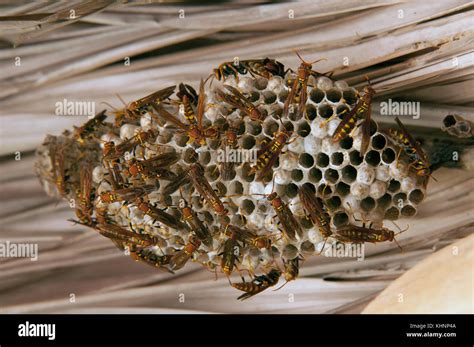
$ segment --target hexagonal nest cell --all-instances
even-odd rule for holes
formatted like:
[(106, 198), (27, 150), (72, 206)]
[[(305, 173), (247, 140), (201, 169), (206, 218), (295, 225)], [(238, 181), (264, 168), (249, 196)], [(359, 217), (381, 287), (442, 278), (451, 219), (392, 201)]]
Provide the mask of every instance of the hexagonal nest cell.
[[(354, 108), (359, 99), (355, 90), (342, 81), (334, 81), (324, 75), (308, 79), (307, 98), (303, 112), (297, 112), (299, 99), (295, 98), (294, 109), (284, 113), (285, 101), (289, 96), (295, 74), (290, 72), (283, 78), (277, 75), (266, 78), (248, 73), (204, 84), (202, 130), (212, 133), (200, 143), (193, 141), (191, 129), (199, 125), (194, 119), (189, 123), (185, 116), (198, 113), (197, 99), (185, 104), (179, 87), (155, 108), (141, 108), (139, 112), (117, 112), (114, 123), (92, 119), (82, 127), (64, 133), (60, 136), (48, 136), (37, 152), (36, 170), (46, 191), (75, 202), (78, 222), (88, 225), (110, 239), (121, 249), (128, 248), (135, 259), (169, 271), (178, 271), (188, 260), (200, 263), (207, 268), (221, 270), (229, 276), (234, 270), (252, 275), (285, 268), (289, 262), (301, 256), (319, 255), (322, 243), (330, 244), (337, 240), (322, 238), (319, 227), (308, 215), (298, 193), (303, 185), (307, 185), (321, 204), (332, 229), (369, 222), (383, 227), (383, 221), (414, 216), (426, 195), (426, 183), (402, 161), (396, 159), (400, 149), (373, 123), (368, 150), (361, 156), (361, 135), (360, 127), (339, 142), (333, 142), (333, 135), (344, 114)], [(248, 116), (243, 108), (222, 100), (218, 93), (231, 91), (224, 86), (234, 87), (262, 117), (261, 121)], [(276, 154), (273, 164), (261, 178), (254, 166), (272, 156), (272, 149)], [(294, 235), (289, 235), (284, 226), (295, 222)], [(163, 110), (180, 122), (162, 116)], [(260, 155), (269, 148), (268, 158)]]

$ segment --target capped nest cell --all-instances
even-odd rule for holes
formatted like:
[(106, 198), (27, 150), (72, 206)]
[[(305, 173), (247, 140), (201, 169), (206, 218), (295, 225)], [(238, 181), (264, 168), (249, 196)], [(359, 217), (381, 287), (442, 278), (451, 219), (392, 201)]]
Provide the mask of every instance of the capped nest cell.
[[(190, 124), (198, 124), (184, 116), (199, 113), (198, 94), (186, 85), (188, 105), (183, 105), (183, 88), (174, 88), (157, 108), (138, 107), (139, 112), (116, 111), (114, 124), (96, 117), (85, 125), (56, 137), (48, 135), (44, 143), (37, 151), (37, 172), (46, 191), (74, 202), (77, 221), (93, 228), (110, 239), (121, 249), (128, 248), (135, 259), (171, 271), (180, 270), (188, 260), (229, 275), (234, 272), (251, 276), (258, 285), (267, 275), (274, 279), (277, 269), (288, 269), (288, 264), (295, 264), (299, 258), (319, 255), (322, 245), (338, 241), (330, 237), (326, 240), (302, 206), (298, 193), (303, 185), (321, 202), (331, 230), (369, 222), (376, 228), (382, 228), (384, 221), (413, 216), (426, 195), (426, 180), (409, 168), (406, 161), (397, 159), (400, 150), (373, 120), (370, 126), (370, 141), (365, 154), (361, 156), (362, 128), (356, 127), (352, 134), (335, 143), (332, 137), (343, 116), (354, 108), (359, 99), (358, 92), (343, 81), (334, 81), (325, 76), (309, 77), (304, 111), (299, 113), (297, 105), (284, 112), (284, 104), (296, 75), (292, 72), (267, 78), (240, 70), (238, 77), (231, 75), (222, 81), (216, 79), (209, 83), (203, 83), (204, 94), (202, 128), (213, 133), (201, 142), (193, 141)], [(262, 177), (252, 168), (264, 148), (282, 131), (288, 135), (273, 165)], [(224, 101), (219, 94), (230, 90), (224, 85), (237, 88), (263, 116), (262, 121), (251, 118), (240, 109)], [(283, 202), (296, 224), (294, 237), (283, 232), (285, 221), (277, 215), (276, 199), (272, 200), (272, 192)], [(223, 163), (223, 155), (234, 155), (232, 164)]]

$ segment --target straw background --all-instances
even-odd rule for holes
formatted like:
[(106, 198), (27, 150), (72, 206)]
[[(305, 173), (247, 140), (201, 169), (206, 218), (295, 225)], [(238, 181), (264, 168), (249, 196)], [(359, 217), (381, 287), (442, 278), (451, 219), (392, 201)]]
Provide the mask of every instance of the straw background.
[[(334, 71), (335, 79), (345, 79), (351, 86), (362, 87), (368, 75), (378, 93), (373, 107), (375, 121), (390, 123), (393, 119), (379, 116), (379, 101), (390, 97), (421, 102), (421, 120), (406, 119), (406, 123), (427, 132), (440, 127), (444, 115), (455, 113), (474, 121), (474, 27), (472, 2), (458, 0), (426, 1), (371, 0), (318, 1), (268, 4), (253, 2), (198, 6), (191, 4), (127, 4), (110, 1), (14, 2), (0, 5), (0, 176), (0, 240), (39, 243), (39, 259), (35, 262), (25, 259), (0, 258), (0, 313), (85, 313), (163, 313), (176, 312), (249, 313), (338, 313), (359, 312), (390, 283), (435, 251), (471, 233), (474, 228), (472, 216), (474, 178), (471, 159), (465, 163), (471, 170), (442, 168), (434, 173), (439, 182), (430, 181), (428, 198), (420, 205), (417, 217), (397, 223), (411, 228), (399, 238), (403, 253), (394, 244), (366, 245), (366, 261), (312, 257), (304, 263), (300, 278), (276, 292), (269, 290), (241, 304), (234, 299), (240, 294), (228, 285), (227, 279), (221, 274), (216, 282), (213, 274), (192, 263), (174, 276), (132, 261), (117, 250), (111, 242), (92, 231), (65, 221), (75, 213), (65, 202), (58, 202), (45, 194), (33, 172), (34, 150), (47, 134), (59, 135), (64, 129), (85, 122), (84, 117), (59, 117), (54, 115), (55, 103), (64, 99), (96, 102), (98, 112), (102, 101), (122, 108), (117, 93), (127, 102), (181, 81), (197, 86), (198, 81), (224, 60), (274, 57), (295, 70), (299, 64), (295, 49), (308, 61), (327, 58), (313, 67), (321, 72)], [(21, 152), (21, 160), (15, 161), (15, 152)], [(124, 64), (128, 56), (131, 65)], [(184, 294), (184, 303), (178, 299)]]

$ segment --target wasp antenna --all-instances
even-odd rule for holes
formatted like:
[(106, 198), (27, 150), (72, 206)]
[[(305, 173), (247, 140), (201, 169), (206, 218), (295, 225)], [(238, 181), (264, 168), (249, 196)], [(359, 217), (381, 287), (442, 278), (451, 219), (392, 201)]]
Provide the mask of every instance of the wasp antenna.
[(285, 283), (276, 289), (272, 291), (277, 291), (284, 287), (288, 282), (289, 284), (289, 281), (285, 281)]
[(294, 52), (299, 58), (303, 63), (307, 63), (301, 56), (298, 52), (298, 51), (294, 49), (293, 52), (294, 50)]
[(391, 220), (391, 222), (401, 233), (401, 228), (394, 222), (396, 221)]
[(316, 60), (310, 63), (312, 65), (318, 62), (327, 60), (327, 58), (322, 58), (317, 60)]
[(110, 104), (106, 102), (102, 102), (99, 104), (103, 104), (108, 106), (115, 111), (117, 111), (119, 110)]
[(123, 104), (126, 108), (127, 106), (127, 104), (121, 96), (117, 93), (115, 94), (118, 98)]
[(408, 230), (409, 229), (409, 225), (407, 225), (407, 227), (405, 229), (401, 230), (399, 229), (401, 228), (398, 228), (400, 231), (393, 236), (395, 236), (400, 234)]
[[(210, 74), (204, 81), (203, 83), (206, 84), (208, 80), (212, 77), (216, 77), (215, 76), (214, 74)], [(202, 77), (201, 79), (201, 83), (203, 81)], [(211, 82), (212, 84), (212, 81)]]

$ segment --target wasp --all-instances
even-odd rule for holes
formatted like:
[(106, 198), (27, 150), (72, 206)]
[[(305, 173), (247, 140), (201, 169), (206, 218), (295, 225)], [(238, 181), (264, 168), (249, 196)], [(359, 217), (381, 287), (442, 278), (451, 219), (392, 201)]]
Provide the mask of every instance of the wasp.
[(190, 103), (194, 106), (196, 106), (198, 101), (198, 95), (196, 91), (192, 86), (185, 84), (181, 83), (179, 86), (179, 90), (176, 94), (176, 95), (182, 102), (184, 97), (187, 97)]
[(421, 147), (419, 143), (413, 138), (406, 128), (399, 119), (397, 116), (395, 119), (401, 131), (398, 131), (393, 129), (389, 129), (389, 133), (393, 141), (401, 147), (402, 149), (412, 161), (409, 166), (410, 168), (413, 167), (415, 171), (418, 176), (426, 177), (430, 177), (431, 173), (430, 164), (428, 157)]
[(303, 233), (301, 227), (294, 216), (287, 204), (283, 202), (276, 192), (274, 192), (267, 196), (267, 200), (270, 201), (273, 208), (282, 226), (282, 229), (284, 233), (290, 240), (295, 241), (296, 239), (296, 233), (299, 237), (303, 237)]
[[(225, 152), (229, 151), (234, 150), (238, 147), (238, 137), (235, 130), (231, 128), (225, 131), (225, 136), (221, 144), (221, 150)], [(234, 175), (234, 171), (235, 163), (234, 161), (228, 161), (226, 158), (224, 161), (220, 162), (219, 167), (221, 179), (225, 181), (229, 181), (233, 179)]]
[(336, 143), (348, 136), (355, 128), (358, 118), (364, 118), (361, 124), (362, 134), (362, 139), (360, 153), (364, 155), (369, 145), (370, 139), (371, 113), (371, 106), (373, 97), (376, 93), (370, 84), (368, 79), (369, 85), (364, 88), (363, 94), (355, 105), (343, 118), (336, 129), (332, 137), (332, 141)]
[(285, 268), (284, 274), (285, 280), (288, 282), (294, 280), (298, 277), (299, 273), (299, 264), (300, 260), (302, 260), (298, 255), (296, 258), (289, 260), (284, 261), (284, 270)]
[(255, 277), (251, 282), (245, 282), (245, 280), (241, 283), (233, 283), (232, 286), (237, 289), (246, 292), (237, 298), (237, 299), (242, 301), (247, 299), (255, 295), (260, 293), (268, 288), (277, 284), (281, 275), (281, 271), (276, 269), (271, 269), (269, 273)]
[(271, 249), (271, 240), (266, 236), (260, 236), (246, 229), (239, 228), (235, 226), (228, 224), (222, 224), (220, 232), (229, 237), (233, 235), (239, 240), (243, 242), (251, 245), (259, 249), (265, 248), (266, 249)]
[(173, 193), (181, 187), (189, 183), (190, 179), (188, 174), (189, 170), (185, 170), (179, 174), (168, 184), (163, 188), (162, 193), (165, 196), (171, 195)]
[(168, 168), (159, 168), (154, 171), (154, 174), (157, 179), (168, 181), (172, 181), (176, 180), (178, 176), (174, 173)]
[(103, 236), (118, 242), (137, 246), (142, 247), (148, 247), (154, 245), (158, 243), (158, 239), (154, 237), (150, 236), (146, 234), (141, 234), (130, 231), (121, 226), (112, 223), (100, 224), (90, 221), (85, 223), (80, 221), (70, 220), (72, 222), (90, 227), (96, 230)]
[(224, 206), (223, 202), (219, 198), (205, 177), (203, 168), (197, 163), (191, 166), (189, 170), (189, 175), (193, 184), (193, 185), (198, 192), (217, 214), (223, 216), (228, 214), (228, 210)]
[(179, 251), (171, 257), (170, 262), (170, 269), (173, 271), (181, 269), (189, 260), (193, 255), (197, 251), (201, 244), (201, 242), (198, 238), (193, 235), (191, 235), (188, 242), (183, 249)]
[(193, 125), (197, 125), (198, 123), (195, 113), (192, 106), (197, 106), (199, 98), (195, 90), (191, 86), (181, 83), (179, 86), (179, 92), (176, 94), (180, 101), (183, 106), (183, 113), (188, 123)]
[(120, 201), (125, 201), (132, 200), (136, 199), (141, 196), (149, 193), (156, 189), (156, 185), (146, 185), (139, 187), (134, 187), (124, 188), (116, 190), (105, 192), (100, 194), (100, 198), (101, 202), (106, 203), (112, 203)]
[(284, 65), (280, 62), (273, 59), (265, 58), (262, 60), (249, 60), (246, 64), (248, 68), (250, 74), (254, 75), (253, 74), (269, 79), (273, 76), (279, 76), (284, 78), (286, 71)]
[(165, 88), (139, 99), (131, 102), (122, 110), (115, 112), (115, 125), (118, 126), (122, 125), (126, 120), (136, 120), (140, 118), (144, 113), (150, 111), (150, 105), (153, 103), (160, 104), (171, 96), (175, 90), (176, 86), (172, 86)]
[(179, 202), (179, 206), (181, 211), (182, 217), (184, 221), (187, 225), (202, 242), (208, 247), (212, 247), (213, 243), (213, 239), (209, 231), (209, 230), (199, 218), (194, 210), (188, 205), (186, 201), (182, 198)]
[(300, 114), (305, 111), (305, 106), (307, 99), (307, 90), (308, 80), (310, 76), (319, 76), (324, 75), (318, 72), (312, 70), (312, 65), (320, 61), (322, 59), (311, 62), (307, 62), (300, 56), (298, 52), (295, 52), (301, 61), (301, 63), (297, 71), (297, 77), (293, 81), (290, 88), (290, 91), (285, 101), (283, 112), (284, 115), (288, 114), (291, 103), (292, 105), (297, 98), (299, 100), (298, 113)]
[[(339, 227), (335, 232), (333, 237), (342, 242), (363, 243), (367, 242), (372, 243), (378, 243), (388, 241), (395, 241), (396, 243), (395, 237), (397, 234), (393, 231), (387, 228), (383, 227), (379, 229), (374, 229), (370, 224), (367, 228), (364, 223), (362, 226), (357, 226), (351, 224)], [(399, 232), (399, 234), (407, 230), (406, 229)]]
[(304, 259), (299, 256), (297, 256), (297, 257), (293, 259), (287, 260), (282, 259), (284, 266), (284, 274), (285, 280), (286, 282), (276, 290), (280, 290), (282, 288), (289, 282), (296, 279), (299, 275), (300, 261)]
[(205, 82), (201, 79), (198, 104), (196, 113), (192, 112), (187, 115), (186, 118), (191, 120), (189, 125), (186, 125), (159, 105), (153, 103), (152, 105), (155, 111), (164, 119), (174, 124), (189, 137), (188, 144), (193, 143), (193, 142), (200, 146), (206, 145), (206, 138), (216, 139), (219, 134), (218, 131), (215, 127), (211, 126), (204, 128), (202, 124), (205, 108), (205, 97), (204, 86)]
[(95, 116), (80, 127), (79, 128), (75, 128), (73, 135), (73, 136), (77, 141), (80, 145), (84, 144), (85, 138), (91, 133), (95, 131), (97, 127), (104, 124), (104, 120), (107, 118), (106, 111), (107, 110), (104, 110), (99, 113), (95, 115)]
[(107, 213), (107, 208), (105, 207), (96, 207), (95, 210), (95, 215), (96, 223), (99, 224), (103, 224), (105, 225), (110, 223)]
[(221, 266), (222, 270), (228, 277), (232, 274), (235, 264), (235, 263), (238, 258), (240, 254), (240, 248), (238, 244), (236, 234), (232, 233), (225, 242), (223, 252), (218, 255), (222, 255)]
[(120, 226), (113, 224), (99, 224), (95, 227), (103, 236), (130, 244), (139, 246), (144, 247), (152, 246), (158, 242), (156, 238), (150, 236), (145, 234), (140, 234), (133, 232), (127, 230)]
[(64, 148), (65, 147), (61, 148), (55, 144), (54, 148), (50, 147), (50, 155), (51, 157), (53, 170), (52, 171), (55, 184), (61, 196), (65, 197), (67, 193), (66, 182), (67, 178), (66, 174), (64, 154)]
[(213, 70), (215, 79), (223, 80), (232, 75), (238, 80), (239, 74), (243, 75), (249, 72), (253, 76), (257, 75), (268, 79), (275, 75), (284, 78), (286, 72), (283, 64), (273, 59), (265, 58), (264, 59), (252, 60), (236, 60), (232, 62), (225, 62), (221, 64), (217, 68)]
[(147, 215), (154, 219), (154, 220), (159, 222), (167, 226), (175, 229), (180, 230), (186, 229), (186, 225), (184, 224), (178, 219), (172, 215), (156, 207), (140, 198), (136, 198), (135, 202), (139, 210), (143, 211)]
[(162, 89), (144, 97), (139, 99), (132, 102), (128, 105), (128, 110), (134, 111), (142, 109), (148, 107), (152, 103), (158, 104), (167, 99), (174, 93), (176, 86), (169, 86), (169, 87)]
[(103, 159), (110, 161), (116, 160), (123, 156), (127, 152), (133, 149), (138, 145), (143, 145), (148, 142), (149, 142), (154, 138), (156, 138), (157, 134), (156, 130), (151, 129), (147, 131), (143, 131), (139, 132), (129, 139), (126, 140), (118, 145), (116, 145), (112, 142), (108, 142), (104, 144)]
[(109, 179), (106, 181), (109, 182), (112, 186), (113, 190), (117, 191), (118, 190), (122, 190), (120, 189), (126, 188), (126, 184), (121, 174), (121, 171), (118, 163), (114, 162), (111, 163), (107, 162), (103, 162), (104, 166), (107, 170), (108, 171)]
[(67, 179), (65, 166), (64, 165), (64, 154), (61, 150), (51, 155), (51, 159), (53, 160), (53, 176), (55, 179), (56, 187), (58, 188), (59, 192), (62, 196), (66, 196), (66, 179)]
[(224, 93), (221, 89), (217, 89), (217, 94), (220, 100), (227, 103), (232, 106), (240, 110), (241, 114), (247, 115), (253, 121), (263, 122), (265, 115), (257, 109), (251, 101), (246, 97), (236, 88), (228, 85), (223, 85), (231, 94)]
[(79, 200), (79, 206), (76, 210), (76, 215), (81, 222), (90, 222), (92, 217), (92, 212), (93, 208), (92, 203), (92, 165), (90, 162), (86, 162), (80, 172), (80, 188), (78, 196)]
[(277, 160), (283, 149), (285, 145), (289, 143), (289, 139), (293, 132), (286, 129), (279, 131), (274, 137), (273, 140), (266, 143), (263, 147), (258, 150), (257, 155), (257, 161), (255, 165), (251, 167), (250, 173), (259, 172), (256, 179), (259, 181), (263, 179), (271, 169)]
[(159, 269), (164, 270), (170, 273), (174, 274), (174, 272), (170, 270), (165, 266), (171, 262), (171, 256), (169, 255), (157, 256), (152, 250), (146, 249), (130, 249), (130, 257), (136, 261), (140, 261), (144, 262), (149, 265)]
[(329, 214), (326, 212), (321, 203), (309, 187), (303, 185), (300, 186), (298, 194), (303, 207), (308, 215), (313, 224), (317, 226), (321, 234), (324, 238), (328, 238), (332, 233), (330, 226), (330, 222), (331, 220)]
[(178, 154), (170, 152), (170, 153), (161, 154), (149, 159), (140, 161), (136, 160), (132, 161), (128, 168), (123, 171), (126, 177), (135, 177), (139, 175), (146, 177), (153, 173), (158, 174), (163, 173), (167, 174), (160, 169), (166, 168), (176, 163), (180, 158)]

